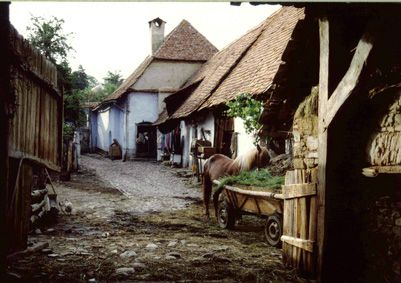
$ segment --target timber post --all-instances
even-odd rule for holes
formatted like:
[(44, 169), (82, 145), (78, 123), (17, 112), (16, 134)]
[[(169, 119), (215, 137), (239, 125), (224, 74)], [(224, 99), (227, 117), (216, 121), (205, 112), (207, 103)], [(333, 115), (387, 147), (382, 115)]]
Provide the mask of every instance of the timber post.
[(0, 229), (2, 232), (0, 235), (0, 276), (2, 277), (6, 270), (6, 264), (5, 262), (9, 239), (9, 235), (5, 232), (7, 231), (6, 226), (7, 215), (6, 215), (8, 195), (8, 166), (9, 161), (8, 157), (9, 141), (9, 124), (11, 91), (10, 82), (10, 63), (9, 36), (10, 32), (9, 11), (9, 2), (0, 3), (0, 54), (2, 54), (0, 68), (0, 176)]
[(318, 200), (317, 217), (317, 275), (318, 281), (321, 281), (323, 269), (323, 254), (325, 239), (325, 208), (326, 172), (328, 129), (326, 127), (325, 118), (326, 114), (328, 97), (329, 69), (329, 20), (325, 17), (319, 19), (320, 54), (319, 85), (318, 125), (318, 185), (317, 196)]

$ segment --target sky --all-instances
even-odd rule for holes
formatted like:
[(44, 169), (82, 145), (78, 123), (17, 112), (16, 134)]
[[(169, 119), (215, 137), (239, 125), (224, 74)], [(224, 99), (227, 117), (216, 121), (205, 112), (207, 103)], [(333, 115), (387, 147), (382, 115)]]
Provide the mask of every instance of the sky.
[(75, 50), (69, 57), (69, 61), (74, 71), (82, 64), (87, 74), (94, 76), (100, 83), (109, 71), (119, 71), (124, 78), (130, 75), (135, 69), (150, 53), (150, 34), (148, 21), (158, 17), (166, 21), (165, 36), (184, 19), (188, 21), (213, 44), (220, 50), (264, 20), (281, 6), (277, 5), (263, 5), (253, 6), (245, 2), (240, 6), (233, 6), (226, 2), (215, 3), (207, 2), (165, 2), (159, 3), (137, 2), (22, 2), (12, 2), (10, 6), (10, 21), (23, 36), (27, 35), (26, 27), (30, 25), (31, 15), (47, 18), (55, 16), (64, 20), (64, 32), (73, 34), (69, 42)]

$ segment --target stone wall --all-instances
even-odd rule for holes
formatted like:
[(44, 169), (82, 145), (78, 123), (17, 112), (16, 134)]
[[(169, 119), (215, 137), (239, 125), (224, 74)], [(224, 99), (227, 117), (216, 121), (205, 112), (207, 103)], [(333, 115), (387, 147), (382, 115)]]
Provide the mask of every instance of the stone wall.
[(371, 165), (383, 166), (396, 165), (401, 165), (401, 95), (397, 95), (393, 103), (390, 104), (387, 114), (383, 117), (378, 128), (380, 130), (375, 134), (373, 136), (372, 142), (368, 150)]
[(318, 97), (317, 88), (313, 87), (310, 95), (301, 103), (294, 116), (293, 129), (293, 136), (294, 140), (293, 145), (293, 161), (294, 169), (303, 169), (316, 167), (318, 163), (318, 137), (318, 128), (317, 105)]

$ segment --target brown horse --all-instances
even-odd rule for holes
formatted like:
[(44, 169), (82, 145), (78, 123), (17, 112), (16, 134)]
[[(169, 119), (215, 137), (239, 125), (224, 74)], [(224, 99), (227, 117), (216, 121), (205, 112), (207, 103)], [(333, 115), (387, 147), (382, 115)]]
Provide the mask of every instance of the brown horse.
[[(233, 160), (226, 156), (221, 154), (214, 154), (205, 163), (203, 172), (203, 194), (206, 218), (209, 218), (209, 204), (211, 196), (213, 180), (216, 180), (223, 176), (236, 175), (243, 171), (248, 171), (257, 168), (263, 168), (269, 163), (270, 157), (267, 149), (257, 145), (256, 148), (249, 151)], [(218, 202), (218, 198), (223, 188), (219, 188), (213, 195), (213, 201), (216, 209)]]

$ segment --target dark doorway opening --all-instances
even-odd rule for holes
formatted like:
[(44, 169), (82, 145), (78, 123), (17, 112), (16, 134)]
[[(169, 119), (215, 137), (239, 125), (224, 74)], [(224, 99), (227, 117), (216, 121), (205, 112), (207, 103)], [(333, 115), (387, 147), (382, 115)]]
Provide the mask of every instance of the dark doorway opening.
[(137, 125), (136, 148), (136, 157), (156, 158), (157, 152), (157, 144), (156, 127), (151, 124), (153, 123), (147, 122), (142, 122)]

